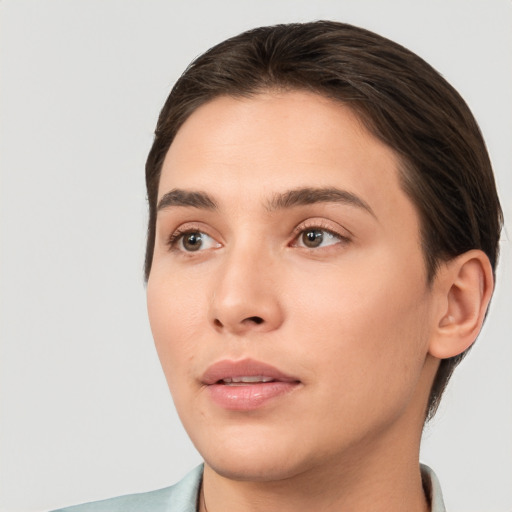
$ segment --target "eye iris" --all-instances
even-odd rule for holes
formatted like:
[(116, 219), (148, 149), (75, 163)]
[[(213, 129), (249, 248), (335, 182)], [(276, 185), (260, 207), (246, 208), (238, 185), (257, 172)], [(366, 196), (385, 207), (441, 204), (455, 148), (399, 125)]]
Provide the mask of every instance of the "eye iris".
[(322, 243), (324, 236), (322, 230), (308, 230), (303, 233), (302, 238), (304, 245), (310, 248), (318, 247)]
[(202, 238), (200, 233), (196, 232), (193, 233), (189, 233), (183, 236), (183, 247), (188, 251), (197, 251), (201, 247), (202, 243)]

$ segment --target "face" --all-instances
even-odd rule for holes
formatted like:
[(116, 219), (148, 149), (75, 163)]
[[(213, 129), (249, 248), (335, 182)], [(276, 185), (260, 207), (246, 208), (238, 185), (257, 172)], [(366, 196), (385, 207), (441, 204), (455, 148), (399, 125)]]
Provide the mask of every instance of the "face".
[(188, 433), (209, 467), (221, 474), (240, 479), (281, 479), (324, 465), (340, 464), (385, 444), (383, 439), (407, 439), (411, 431), (419, 436), (428, 390), (424, 383), (433, 302), (429, 289), (420, 245), (418, 215), (399, 184), (398, 161), (393, 151), (369, 134), (348, 107), (308, 92), (266, 93), (249, 99), (217, 98), (196, 110), (180, 129), (164, 160), (160, 184), (154, 257), (147, 290), (150, 321), (159, 357), (178, 411)]

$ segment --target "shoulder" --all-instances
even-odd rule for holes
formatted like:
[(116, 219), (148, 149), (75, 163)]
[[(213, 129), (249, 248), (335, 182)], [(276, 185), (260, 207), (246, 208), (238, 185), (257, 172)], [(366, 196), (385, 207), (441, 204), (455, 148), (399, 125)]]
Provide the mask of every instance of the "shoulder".
[(200, 465), (190, 472), (180, 481), (176, 485), (153, 491), (134, 494), (68, 507), (54, 511), (55, 512), (162, 512), (196, 512), (197, 498), (201, 482), (204, 467)]

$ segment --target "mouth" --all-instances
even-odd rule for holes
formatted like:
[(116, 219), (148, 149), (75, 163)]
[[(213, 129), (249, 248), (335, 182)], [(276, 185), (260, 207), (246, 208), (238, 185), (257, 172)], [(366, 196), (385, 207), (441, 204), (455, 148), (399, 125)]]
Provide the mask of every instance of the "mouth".
[(239, 376), (235, 377), (231, 377), (225, 378), (218, 382), (218, 384), (224, 384), (229, 386), (233, 386), (250, 385), (260, 383), (275, 382), (275, 379), (270, 377), (260, 376)]
[(216, 405), (229, 410), (252, 410), (262, 407), (268, 403), (281, 397), (298, 388), (301, 383), (299, 379), (289, 375), (268, 364), (249, 359), (238, 361), (225, 360), (214, 364), (207, 369), (201, 380), (208, 390), (210, 398)]

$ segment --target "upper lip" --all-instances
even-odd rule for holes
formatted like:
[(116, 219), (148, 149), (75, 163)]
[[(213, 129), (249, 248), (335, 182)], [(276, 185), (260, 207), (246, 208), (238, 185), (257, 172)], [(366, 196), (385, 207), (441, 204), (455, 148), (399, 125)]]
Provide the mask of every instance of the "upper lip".
[(214, 384), (225, 379), (229, 379), (235, 377), (245, 377), (258, 376), (270, 378), (275, 381), (294, 382), (299, 382), (299, 379), (286, 374), (273, 366), (262, 362), (250, 359), (244, 359), (239, 361), (227, 360), (222, 360), (208, 367), (201, 379), (203, 384), (210, 385)]

